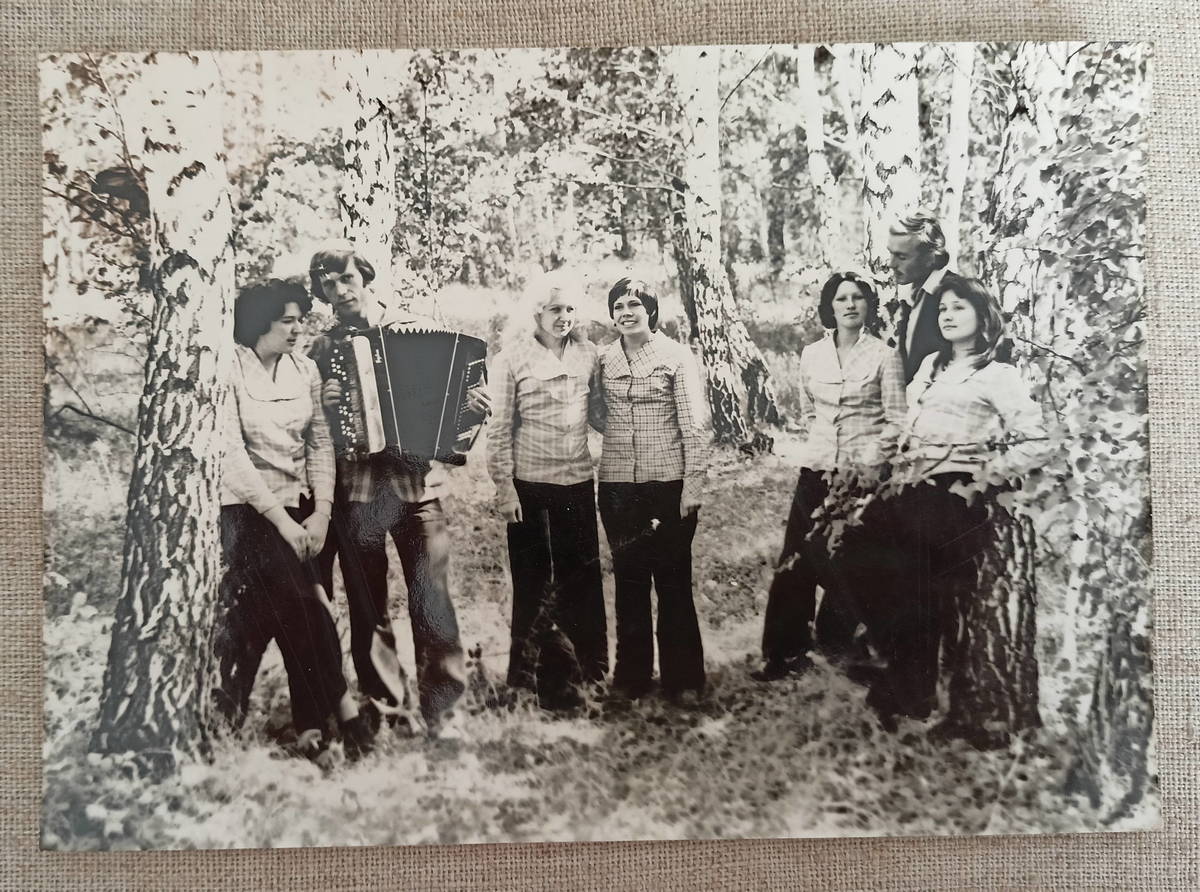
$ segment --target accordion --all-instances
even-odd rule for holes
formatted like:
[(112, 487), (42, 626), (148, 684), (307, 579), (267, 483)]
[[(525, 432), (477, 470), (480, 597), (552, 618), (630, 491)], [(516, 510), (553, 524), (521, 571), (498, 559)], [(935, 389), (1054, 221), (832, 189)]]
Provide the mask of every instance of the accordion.
[(386, 325), (360, 330), (335, 344), (330, 360), (332, 375), (341, 384), (343, 396), (330, 423), (338, 456), (355, 461), (383, 451), (462, 465), (484, 418), (467, 405), (467, 390), (485, 380), (486, 342), (458, 332), (407, 325)]

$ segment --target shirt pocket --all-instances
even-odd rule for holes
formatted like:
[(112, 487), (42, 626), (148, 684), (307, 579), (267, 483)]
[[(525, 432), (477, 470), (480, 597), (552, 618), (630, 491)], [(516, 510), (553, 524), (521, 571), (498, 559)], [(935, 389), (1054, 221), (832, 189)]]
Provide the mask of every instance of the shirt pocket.
[(817, 407), (826, 407), (835, 408), (841, 404), (844, 382), (841, 370), (836, 368), (817, 368), (811, 372), (808, 381), (808, 385)]

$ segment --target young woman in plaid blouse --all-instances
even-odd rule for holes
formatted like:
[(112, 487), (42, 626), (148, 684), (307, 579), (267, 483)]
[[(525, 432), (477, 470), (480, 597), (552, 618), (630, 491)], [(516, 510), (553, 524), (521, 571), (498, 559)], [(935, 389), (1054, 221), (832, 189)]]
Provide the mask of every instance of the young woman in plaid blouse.
[[(830, 277), (822, 288), (817, 314), (827, 330), (825, 338), (804, 348), (800, 362), (800, 381), (807, 433), (781, 554), (768, 596), (762, 644), (765, 666), (751, 675), (758, 681), (771, 681), (806, 671), (812, 665), (808, 652), (814, 643), (810, 627), (815, 621), (818, 644), (829, 655), (842, 655), (851, 648), (860, 617), (852, 592), (838, 586), (829, 564), (826, 538), (813, 533), (813, 514), (829, 499), (831, 482), (852, 473), (857, 481), (878, 480), (880, 468), (892, 458), (905, 410), (904, 375), (900, 354), (874, 335), (878, 321), (878, 296), (869, 281), (851, 272), (839, 272)], [(819, 582), (825, 591), (819, 615), (816, 610), (815, 590)]]
[(282, 655), (289, 682), (298, 753), (316, 759), (326, 751), (325, 726), (330, 717), (337, 717), (348, 756), (356, 757), (370, 748), (370, 730), (347, 691), (338, 634), (319, 587), (313, 559), (322, 549), (327, 533), (334, 488), (334, 450), (321, 405), (321, 380), (314, 362), (293, 352), (312, 302), (303, 287), (274, 279), (242, 290), (235, 305), (235, 353), (231, 388), (226, 405), (220, 534), (227, 570), (222, 586), (222, 609), (227, 610), (216, 645), (222, 684), (215, 693), (219, 710), (235, 725), (244, 719), (253, 682), (266, 647), (274, 639)]
[(869, 563), (895, 582), (885, 588), (876, 586), (867, 612), (873, 639), (887, 662), (887, 669), (873, 681), (868, 700), (889, 727), (896, 716), (927, 717), (934, 707), (943, 634), (962, 599), (976, 595), (978, 557), (997, 547), (987, 492), (998, 479), (1008, 489), (1040, 461), (1045, 435), (1041, 411), (1015, 367), (996, 358), (1005, 345), (1003, 323), (998, 304), (979, 281), (948, 273), (930, 296), (938, 302), (942, 347), (923, 361), (907, 391), (908, 413), (899, 443), (889, 498), (875, 501), (864, 514), (862, 527), (846, 534), (843, 550), (848, 573)]
[(550, 274), (533, 282), (507, 341), (488, 375), (495, 392), (492, 420), (488, 427), (488, 466), (497, 490), (497, 507), (506, 521), (513, 590), (512, 634), (507, 678), (509, 685), (536, 690), (543, 708), (568, 708), (579, 703), (577, 683), (603, 680), (608, 666), (608, 646), (599, 553), (592, 457), (588, 447), (589, 415), (597, 425), (602, 414), (597, 351), (578, 322), (571, 293), (580, 287), (560, 274)]
[(607, 307), (621, 337), (602, 351), (599, 363), (607, 416), (599, 473), (598, 503), (612, 552), (616, 592), (617, 643), (613, 685), (623, 695), (636, 699), (651, 689), (654, 664), (654, 633), (651, 620), (650, 594), (652, 582), (658, 594), (657, 642), (662, 689), (671, 700), (686, 701), (700, 697), (705, 685), (702, 642), (693, 598), (691, 544), (696, 530), (710, 437), (704, 391), (692, 351), (658, 332), (658, 299), (644, 282), (621, 279), (610, 290)]

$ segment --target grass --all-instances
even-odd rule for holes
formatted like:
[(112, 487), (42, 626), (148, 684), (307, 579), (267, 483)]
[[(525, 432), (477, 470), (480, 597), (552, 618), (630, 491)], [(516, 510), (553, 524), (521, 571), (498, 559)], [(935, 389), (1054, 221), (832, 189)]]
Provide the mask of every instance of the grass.
[[(1037, 736), (996, 754), (930, 742), (921, 723), (905, 723), (895, 735), (882, 732), (864, 703), (864, 691), (824, 664), (802, 678), (762, 687), (747, 678), (757, 653), (767, 583), (780, 541), (795, 473), (786, 436), (775, 455), (750, 462), (723, 452), (715, 462), (694, 550), (697, 594), (713, 697), (697, 711), (676, 710), (653, 696), (621, 710), (596, 699), (574, 716), (543, 714), (528, 697), (495, 696), (507, 657), (509, 594), (502, 522), (493, 510), (479, 445), (446, 502), (455, 547), (452, 580), (465, 645), (482, 653), (472, 664), (461, 743), (385, 734), (372, 756), (324, 775), (310, 763), (284, 758), (268, 732), (287, 721), (286, 682), (273, 649), (258, 680), (251, 719), (239, 737), (221, 742), (211, 764), (191, 763), (160, 784), (139, 777), (127, 757), (87, 754), (101, 688), (111, 611), (110, 600), (87, 591), (80, 568), (51, 555), (62, 590), (46, 619), (46, 724), (43, 846), (65, 850), (575, 840), (1027, 832), (1101, 829), (1093, 811), (1063, 788), (1072, 743), (1070, 726), (1053, 720)], [(81, 549), (86, 536), (113, 536), (112, 520), (97, 507), (78, 528), (60, 500), (53, 548)], [(392, 603), (403, 660), (413, 663), (403, 596)], [(92, 503), (123, 501), (118, 464), (105, 487), (93, 484)], [(78, 481), (62, 467), (48, 467), (48, 493)], [(393, 593), (403, 594), (398, 567), (393, 568)], [(606, 588), (611, 622), (612, 591), (606, 556)]]

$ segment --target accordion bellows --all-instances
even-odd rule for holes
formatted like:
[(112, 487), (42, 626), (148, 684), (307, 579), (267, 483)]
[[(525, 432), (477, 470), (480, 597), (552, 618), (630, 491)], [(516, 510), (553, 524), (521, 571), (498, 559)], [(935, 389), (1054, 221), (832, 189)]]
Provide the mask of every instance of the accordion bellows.
[(336, 344), (331, 356), (332, 375), (342, 384), (343, 397), (332, 420), (332, 436), (339, 456), (353, 461), (384, 451), (452, 463), (462, 463), (483, 417), (469, 408), (466, 392), (485, 379), (486, 341), (455, 331), (408, 325), (384, 325), (359, 331)]

